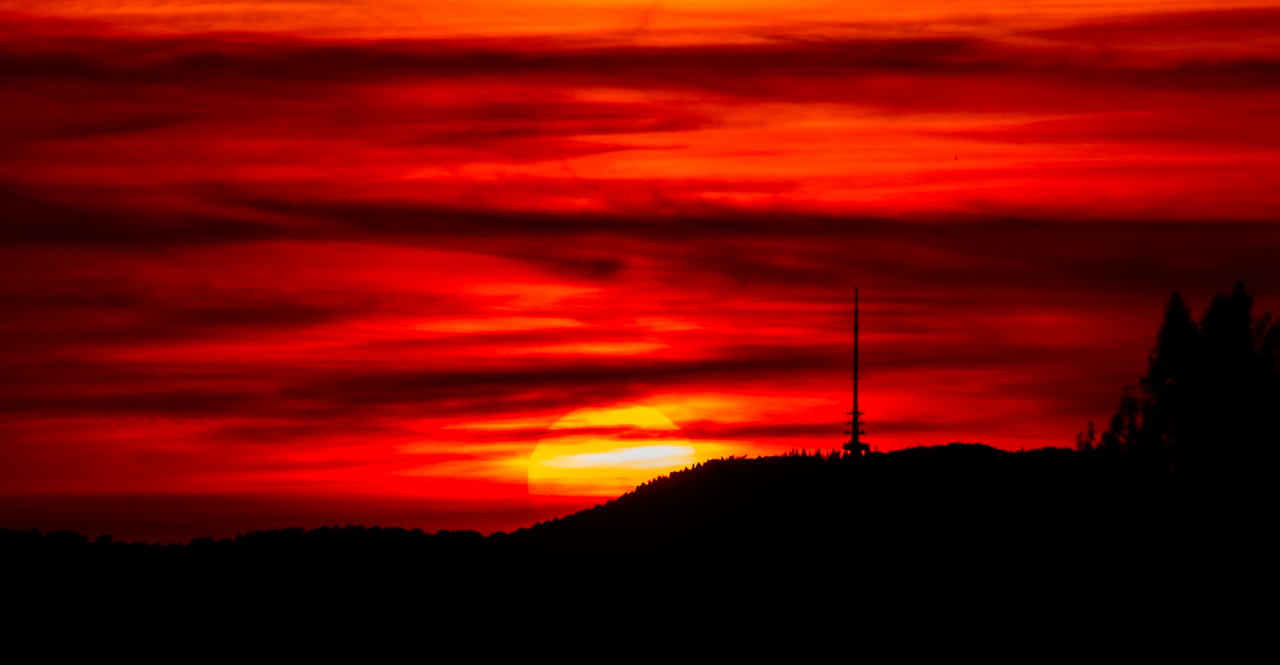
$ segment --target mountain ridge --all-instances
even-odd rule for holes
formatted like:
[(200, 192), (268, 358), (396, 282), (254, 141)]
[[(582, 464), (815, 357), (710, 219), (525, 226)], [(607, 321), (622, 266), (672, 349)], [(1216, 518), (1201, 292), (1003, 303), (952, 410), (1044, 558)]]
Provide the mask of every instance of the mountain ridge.
[(1067, 620), (1083, 607), (1122, 605), (1146, 620), (1175, 621), (1195, 613), (1191, 600), (1222, 593), (1224, 577), (1247, 583), (1248, 561), (1237, 556), (1253, 547), (1238, 535), (1265, 507), (1224, 520), (1235, 499), (1185, 481), (1160, 460), (1134, 452), (1051, 450), (1007, 452), (976, 444), (953, 444), (862, 456), (798, 453), (774, 457), (717, 459), (651, 481), (614, 500), (509, 534), (357, 527), (256, 531), (230, 539), (197, 538), (185, 545), (125, 544), (67, 533), (0, 531), (0, 578), (35, 616), (57, 616), (64, 624), (105, 630), (238, 631), (249, 625), (289, 630), (412, 629), (449, 645), (490, 638), (496, 625), (526, 638), (571, 625), (595, 635), (626, 635), (656, 616), (709, 629), (741, 630), (743, 626), (839, 627), (896, 617), (1003, 616), (1028, 612), (1044, 621)]

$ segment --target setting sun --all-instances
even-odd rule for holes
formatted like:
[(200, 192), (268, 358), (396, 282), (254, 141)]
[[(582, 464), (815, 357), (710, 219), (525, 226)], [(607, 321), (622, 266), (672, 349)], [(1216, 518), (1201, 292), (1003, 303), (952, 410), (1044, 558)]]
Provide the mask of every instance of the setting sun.
[(529, 494), (537, 496), (617, 496), (652, 478), (690, 466), (696, 462), (696, 449), (672, 421), (656, 409), (632, 404), (620, 404), (615, 406), (583, 408), (571, 412), (552, 425), (546, 437), (540, 440), (528, 463)]

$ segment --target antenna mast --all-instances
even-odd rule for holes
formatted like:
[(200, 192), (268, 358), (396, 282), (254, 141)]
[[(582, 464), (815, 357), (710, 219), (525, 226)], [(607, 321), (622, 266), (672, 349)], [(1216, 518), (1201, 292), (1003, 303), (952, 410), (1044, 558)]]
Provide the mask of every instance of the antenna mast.
[(861, 440), (861, 436), (866, 434), (862, 419), (863, 413), (859, 410), (858, 401), (859, 358), (858, 347), (859, 319), (858, 296), (858, 288), (855, 286), (855, 298), (853, 336), (853, 365), (852, 388), (852, 411), (848, 412), (851, 417), (848, 424), (851, 428), (844, 433), (850, 435), (849, 441), (843, 445), (844, 450), (849, 451), (857, 455), (864, 455), (870, 453), (870, 446)]

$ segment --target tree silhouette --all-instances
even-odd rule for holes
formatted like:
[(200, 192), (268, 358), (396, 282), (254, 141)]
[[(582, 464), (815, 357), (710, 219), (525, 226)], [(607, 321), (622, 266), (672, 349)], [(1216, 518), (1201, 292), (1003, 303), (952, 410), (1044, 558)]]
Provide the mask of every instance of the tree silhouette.
[[(1271, 454), (1280, 437), (1280, 370), (1280, 326), (1273, 322), (1269, 313), (1258, 318), (1253, 315), (1253, 299), (1241, 281), (1229, 295), (1217, 295), (1198, 326), (1180, 293), (1174, 292), (1166, 308), (1146, 375), (1140, 379), (1141, 394), (1127, 386), (1099, 448), (1114, 451), (1125, 450), (1164, 460), (1182, 474), (1220, 473), (1227, 464), (1238, 469)], [(1077, 435), (1077, 447), (1086, 451), (1089, 447), (1083, 436)]]
[(1096, 434), (1094, 422), (1089, 420), (1086, 432), (1078, 432), (1076, 439), (1076, 448), (1078, 451), (1085, 452), (1093, 450), (1096, 443)]

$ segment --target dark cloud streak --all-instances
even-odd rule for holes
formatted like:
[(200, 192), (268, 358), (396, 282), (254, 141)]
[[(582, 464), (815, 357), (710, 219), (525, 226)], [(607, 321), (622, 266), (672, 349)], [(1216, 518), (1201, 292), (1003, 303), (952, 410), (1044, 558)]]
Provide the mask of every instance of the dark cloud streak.
[[(1068, 46), (1018, 46), (976, 37), (781, 39), (761, 43), (655, 47), (601, 45), (579, 40), (527, 39), (358, 42), (283, 40), (234, 41), (205, 36), (60, 40), (13, 40), (0, 53), (0, 80), (81, 79), (116, 85), (158, 84), (181, 80), (206, 87), (258, 80), (282, 80), (291, 84), (490, 76), (561, 76), (575, 83), (600, 75), (625, 86), (702, 89), (733, 95), (759, 95), (761, 81), (785, 86), (783, 79), (838, 79), (879, 74), (937, 76), (1014, 74), (1062, 76), (1127, 85), (1144, 80), (1154, 84), (1270, 87), (1280, 73), (1272, 58), (1192, 55), (1187, 61), (1146, 58), (1144, 63), (1117, 64), (1116, 53), (1125, 51), (1093, 27), (1040, 32)], [(1158, 21), (1129, 23), (1128, 32), (1134, 47), (1158, 44), (1163, 35)], [(1235, 36), (1265, 33), (1267, 25), (1241, 21), (1234, 26)], [(1263, 14), (1274, 21), (1274, 11)]]

